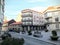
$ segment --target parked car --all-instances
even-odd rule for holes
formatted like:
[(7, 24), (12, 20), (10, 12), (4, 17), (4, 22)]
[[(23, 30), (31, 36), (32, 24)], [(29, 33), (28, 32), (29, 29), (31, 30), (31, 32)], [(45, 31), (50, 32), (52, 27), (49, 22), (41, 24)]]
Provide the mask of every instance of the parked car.
[(42, 36), (41, 32), (34, 32), (33, 36), (36, 37), (42, 37)]

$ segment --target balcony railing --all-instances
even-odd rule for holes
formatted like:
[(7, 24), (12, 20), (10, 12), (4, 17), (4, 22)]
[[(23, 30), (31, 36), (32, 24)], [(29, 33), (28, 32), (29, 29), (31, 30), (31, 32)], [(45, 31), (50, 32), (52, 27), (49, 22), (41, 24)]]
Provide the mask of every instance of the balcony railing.
[(22, 21), (32, 21), (34, 19), (30, 18), (26, 18), (28, 19), (22, 19)]
[(58, 23), (56, 24), (60, 23), (60, 22), (46, 22), (46, 24), (55, 24)]
[(53, 17), (45, 17), (46, 20), (51, 18)]
[(32, 22), (32, 20), (22, 20), (22, 22)]
[(32, 17), (32, 15), (22, 15), (22, 17)]

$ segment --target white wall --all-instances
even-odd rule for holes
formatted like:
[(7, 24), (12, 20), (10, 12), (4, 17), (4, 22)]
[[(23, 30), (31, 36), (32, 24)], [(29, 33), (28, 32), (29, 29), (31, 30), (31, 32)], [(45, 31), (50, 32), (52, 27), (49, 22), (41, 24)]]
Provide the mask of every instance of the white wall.
[[(56, 30), (57, 29), (56, 26), (57, 23), (56, 23), (53, 22), (56, 22), (55, 19), (56, 18), (58, 17), (59, 21), (60, 22), (60, 11), (54, 11), (52, 12), (53, 11), (46, 13), (46, 15), (50, 15), (50, 17), (53, 17), (48, 20), (53, 23), (54, 23), (55, 24), (49, 24), (49, 26), (47, 26), (47, 29), (50, 30)], [(60, 24), (59, 22), (59, 30), (60, 28)], [(51, 14), (48, 14), (49, 13)]]
[(43, 21), (45, 21), (44, 17), (41, 13), (33, 12), (33, 25), (42, 25), (46, 22)]

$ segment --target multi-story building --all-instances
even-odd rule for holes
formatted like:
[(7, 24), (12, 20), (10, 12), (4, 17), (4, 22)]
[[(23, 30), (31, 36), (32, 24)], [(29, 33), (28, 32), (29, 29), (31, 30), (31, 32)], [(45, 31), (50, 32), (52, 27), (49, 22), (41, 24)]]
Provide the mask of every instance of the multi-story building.
[(0, 33), (1, 33), (3, 21), (4, 15), (4, 0), (0, 0)]
[(54, 6), (52, 7), (48, 7), (47, 10), (44, 11), (45, 18), (47, 22), (46, 25), (47, 29), (50, 30), (60, 30), (60, 6)]
[(22, 15), (22, 18), (23, 30), (40, 30), (44, 28), (44, 15), (42, 15), (42, 13), (29, 9), (26, 9), (21, 11)]

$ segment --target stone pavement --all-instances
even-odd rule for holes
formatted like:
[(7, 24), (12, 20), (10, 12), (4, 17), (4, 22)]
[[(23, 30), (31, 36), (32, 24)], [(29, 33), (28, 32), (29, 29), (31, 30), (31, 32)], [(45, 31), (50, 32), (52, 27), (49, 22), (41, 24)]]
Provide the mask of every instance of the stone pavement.
[[(35, 37), (32, 36), (34, 35), (30, 36), (27, 34), (22, 34), (20, 35), (24, 35), (24, 36), (36, 39), (42, 41), (49, 43), (51, 43), (55, 45), (60, 45), (60, 39), (59, 37), (58, 41), (53, 41), (50, 39), (51, 33), (52, 32), (46, 32), (42, 31), (41, 34), (42, 32), (43, 37), (39, 38)], [(58, 36), (60, 36), (60, 32), (58, 30)]]
[[(33, 33), (31, 36), (26, 33), (24, 34), (20, 33), (16, 33), (16, 36), (15, 33), (11, 33), (13, 36), (14, 34), (16, 38), (19, 37), (19, 39), (22, 35), (25, 39), (26, 37), (29, 41), (29, 38), (31, 40), (32, 39), (39, 40), (37, 41), (45, 43), (48, 44), (46, 43), (56, 45), (60, 45), (60, 39), (59, 37), (58, 41), (53, 41), (50, 39), (51, 33), (52, 32), (46, 32), (42, 31), (41, 33), (43, 36), (44, 37), (36, 38), (38, 37), (33, 37)], [(60, 36), (60, 32), (58, 30), (58, 36)]]

